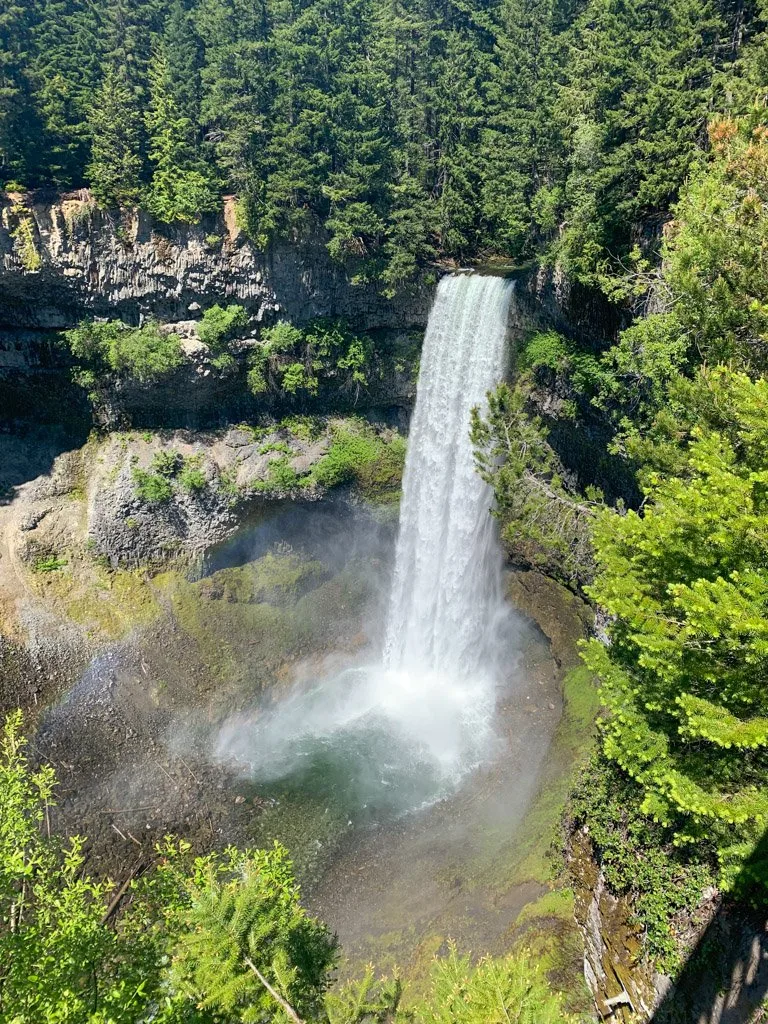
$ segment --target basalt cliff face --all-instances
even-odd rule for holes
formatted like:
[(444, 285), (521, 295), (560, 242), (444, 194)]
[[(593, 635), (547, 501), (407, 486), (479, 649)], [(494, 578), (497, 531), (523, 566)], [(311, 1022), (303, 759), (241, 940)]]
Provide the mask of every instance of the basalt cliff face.
[[(238, 227), (234, 200), (225, 201), (221, 213), (204, 218), (199, 225), (161, 226), (140, 210), (119, 213), (98, 209), (86, 191), (49, 200), (6, 198), (0, 205), (0, 327), (58, 329), (74, 325), (84, 314), (118, 317), (133, 325), (150, 316), (166, 322), (187, 319), (190, 309), (224, 300), (241, 303), (259, 320), (281, 317), (300, 323), (317, 316), (344, 316), (360, 329), (399, 328), (425, 325), (434, 290), (424, 279), (394, 301), (383, 297), (376, 285), (353, 285), (342, 268), (331, 261), (320, 230), (301, 241), (280, 242), (261, 253)], [(18, 228), (22, 219), (26, 225), (23, 237)]]

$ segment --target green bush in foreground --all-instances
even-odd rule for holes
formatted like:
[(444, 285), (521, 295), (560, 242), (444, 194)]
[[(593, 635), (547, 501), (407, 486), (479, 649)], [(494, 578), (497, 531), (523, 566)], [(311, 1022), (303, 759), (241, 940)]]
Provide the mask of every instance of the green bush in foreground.
[(362, 979), (327, 993), (337, 959), (336, 942), (325, 926), (305, 912), (286, 851), (276, 844), (271, 850), (236, 851), (191, 858), (187, 845), (167, 839), (158, 847), (155, 867), (129, 887), (121, 904), (112, 882), (95, 880), (85, 871), (84, 839), (64, 841), (44, 836), (42, 825), (55, 794), (56, 777), (52, 766), (30, 769), (21, 732), (21, 713), (8, 717), (0, 735), (0, 956), (3, 967), (0, 989), (0, 1021), (8, 1024), (226, 1024), (507, 1024), (511, 1020), (541, 1024), (570, 1020), (528, 954), (471, 964), (452, 949), (448, 957), (434, 961), (427, 996), (407, 1012), (400, 1008), (401, 985), (396, 981), (377, 982), (370, 967)]
[(768, 862), (750, 860), (753, 849), (768, 827), (768, 694), (764, 683), (768, 661), (768, 590), (764, 569), (768, 558), (768, 383), (722, 367), (699, 373), (699, 385), (708, 391), (711, 421), (693, 429), (673, 473), (648, 473), (643, 514), (601, 512), (594, 530), (597, 572), (590, 594), (611, 616), (610, 647), (591, 640), (585, 651), (585, 662), (601, 679), (601, 695), (611, 714), (604, 730), (604, 752), (637, 782), (643, 795), (642, 811), (673, 830), (677, 844), (715, 843), (724, 887), (768, 887)]

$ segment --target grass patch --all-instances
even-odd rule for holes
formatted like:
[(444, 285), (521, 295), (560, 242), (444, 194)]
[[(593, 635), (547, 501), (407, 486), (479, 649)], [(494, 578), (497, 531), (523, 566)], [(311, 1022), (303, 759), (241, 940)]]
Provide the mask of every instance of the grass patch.
[(326, 488), (350, 482), (357, 483), (362, 493), (371, 500), (384, 500), (398, 494), (405, 460), (406, 440), (397, 433), (388, 439), (376, 433), (372, 427), (363, 421), (353, 420), (334, 426), (330, 449), (316, 464), (309, 475), (310, 481)]
[(43, 556), (36, 559), (32, 566), (32, 571), (40, 574), (44, 574), (56, 572), (62, 569), (68, 564), (66, 559), (61, 558), (53, 553), (49, 555)]

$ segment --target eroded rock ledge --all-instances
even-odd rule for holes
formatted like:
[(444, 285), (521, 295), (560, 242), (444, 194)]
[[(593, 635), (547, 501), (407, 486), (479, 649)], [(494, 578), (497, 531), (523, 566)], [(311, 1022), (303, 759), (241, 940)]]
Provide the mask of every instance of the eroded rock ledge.
[(261, 253), (237, 226), (235, 200), (227, 199), (220, 214), (206, 217), (197, 225), (162, 226), (141, 210), (119, 213), (98, 209), (86, 190), (45, 201), (37, 195), (24, 200), (24, 210), (31, 214), (34, 254), (22, 252), (12, 233), (18, 219), (18, 205), (8, 197), (0, 201), (0, 327), (58, 329), (74, 325), (84, 314), (117, 316), (134, 325), (149, 314), (162, 321), (183, 320), (194, 303), (208, 304), (225, 299), (241, 303), (260, 320), (281, 315), (297, 323), (319, 316), (345, 316), (362, 329), (424, 326), (433, 296), (432, 278), (426, 276), (393, 301), (382, 296), (376, 284), (354, 285), (341, 267), (330, 260), (322, 230), (305, 240), (278, 243)]

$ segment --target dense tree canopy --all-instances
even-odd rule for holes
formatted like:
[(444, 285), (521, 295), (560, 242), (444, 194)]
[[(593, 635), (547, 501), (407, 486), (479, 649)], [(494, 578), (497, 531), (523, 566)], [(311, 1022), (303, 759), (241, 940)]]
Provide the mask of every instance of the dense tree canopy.
[(491, 253), (518, 259), (546, 249), (581, 279), (597, 284), (616, 274), (634, 242), (653, 245), (661, 220), (706, 146), (706, 119), (714, 104), (747, 107), (764, 86), (762, 6), (717, 0), (674, 0), (660, 5), (638, 0), (449, 0), (427, 4), (420, 0), (258, 0), (175, 0), (170, 6), (153, 0), (47, 0), (30, 6), (7, 0), (0, 7), (0, 180), (24, 186), (91, 187), (99, 202), (107, 206), (143, 203), (162, 221), (195, 221), (230, 190), (239, 196), (241, 221), (261, 245), (278, 236), (295, 237), (319, 221), (329, 230), (329, 251), (357, 277), (378, 277), (391, 289), (411, 275), (418, 263), (438, 255), (463, 259)]

